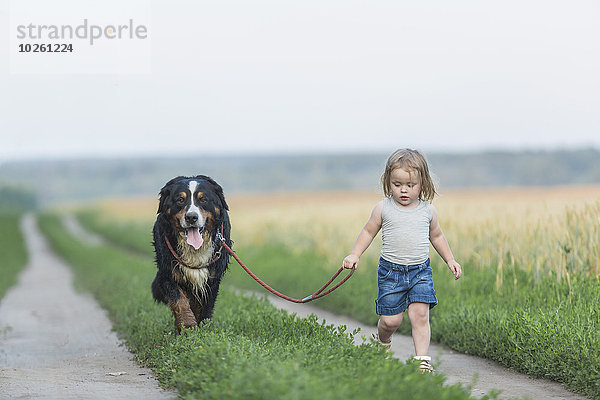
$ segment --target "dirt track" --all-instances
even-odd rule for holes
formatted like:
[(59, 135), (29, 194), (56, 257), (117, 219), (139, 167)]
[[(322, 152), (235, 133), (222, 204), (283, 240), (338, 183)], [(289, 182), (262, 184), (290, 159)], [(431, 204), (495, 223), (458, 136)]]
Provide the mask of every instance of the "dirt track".
[(29, 216), (23, 220), (22, 229), (26, 237), (29, 254), (29, 264), (20, 276), (19, 283), (8, 292), (0, 304), (0, 399), (7, 399), (159, 399), (171, 399), (176, 397), (176, 393), (160, 389), (150, 370), (141, 368), (132, 360), (132, 356), (119, 342), (105, 313), (91, 296), (77, 293), (72, 288), (72, 278), (69, 268), (51, 252), (45, 240), (38, 231), (33, 218)]
[[(8, 292), (0, 304), (0, 398), (101, 399), (168, 399), (176, 397), (175, 393), (160, 389), (149, 370), (139, 368), (131, 359), (131, 354), (121, 347), (104, 312), (90, 296), (74, 292), (71, 285), (72, 278), (68, 267), (50, 251), (44, 239), (38, 232), (33, 218), (29, 217), (22, 222), (30, 257), (29, 265), (21, 275), (19, 284)], [(559, 383), (529, 378), (525, 375), (515, 373), (491, 361), (454, 352), (440, 346), (432, 345), (430, 354), (436, 359), (435, 368), (447, 375), (449, 384), (460, 382), (468, 385), (473, 382), (473, 375), (479, 375), (471, 393), (478, 397), (492, 389), (502, 389), (502, 398), (527, 397), (540, 400), (587, 399), (564, 390)], [(350, 330), (360, 326), (362, 335), (369, 337), (374, 329), (347, 318), (321, 310), (311, 305), (290, 303), (272, 296), (268, 299), (276, 306), (303, 317), (312, 313), (331, 324), (347, 326)], [(393, 341), (393, 355), (405, 361), (413, 352), (412, 338), (395, 334)], [(73, 219), (66, 219), (67, 226), (81, 238), (87, 237)], [(97, 237), (87, 235), (88, 240), (98, 241)]]

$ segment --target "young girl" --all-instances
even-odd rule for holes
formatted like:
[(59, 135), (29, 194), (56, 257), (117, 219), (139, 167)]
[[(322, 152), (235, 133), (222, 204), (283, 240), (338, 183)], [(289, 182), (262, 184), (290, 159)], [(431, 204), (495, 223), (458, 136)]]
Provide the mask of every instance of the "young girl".
[(422, 372), (434, 372), (428, 354), (430, 339), (429, 310), (437, 304), (433, 283), (429, 255), (429, 242), (448, 265), (456, 280), (462, 276), (461, 267), (454, 259), (448, 243), (439, 225), (436, 209), (430, 203), (436, 193), (425, 158), (419, 151), (404, 149), (393, 153), (389, 158), (381, 180), (386, 198), (375, 206), (369, 219), (359, 235), (350, 255), (343, 260), (343, 266), (349, 269), (358, 267), (359, 258), (368, 247), (378, 232), (382, 229), (382, 247), (378, 270), (378, 296), (376, 300), (376, 312), (380, 317), (378, 323), (378, 332), (374, 337), (389, 350), (392, 335), (401, 324), (404, 311), (408, 309), (408, 314), (412, 327), (412, 333), (416, 356)]

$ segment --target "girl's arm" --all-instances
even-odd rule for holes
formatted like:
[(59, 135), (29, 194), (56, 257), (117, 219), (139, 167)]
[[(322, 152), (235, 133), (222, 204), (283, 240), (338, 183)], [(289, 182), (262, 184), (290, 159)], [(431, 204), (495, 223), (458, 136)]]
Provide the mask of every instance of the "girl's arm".
[(429, 235), (431, 244), (446, 263), (457, 280), (462, 276), (462, 270), (460, 265), (455, 261), (447, 240), (439, 224), (436, 210), (431, 204), (432, 218), (430, 222), (430, 230)]
[(357, 269), (360, 257), (368, 247), (381, 228), (382, 222), (382, 215), (383, 202), (379, 202), (374, 208), (369, 219), (359, 234), (350, 255), (349, 255), (344, 259), (342, 264), (344, 268), (351, 269)]

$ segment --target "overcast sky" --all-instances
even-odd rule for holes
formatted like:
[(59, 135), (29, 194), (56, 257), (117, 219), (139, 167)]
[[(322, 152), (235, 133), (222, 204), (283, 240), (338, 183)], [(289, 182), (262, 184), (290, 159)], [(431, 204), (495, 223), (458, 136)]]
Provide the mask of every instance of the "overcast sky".
[[(15, 52), (9, 0), (0, 0), (0, 49), (4, 55), (0, 67), (0, 161), (49, 157), (178, 155), (242, 153), (388, 151), (401, 147), (413, 147), (428, 151), (466, 151), (486, 149), (539, 149), (600, 147), (600, 3), (596, 0), (409, 1), (390, 0), (154, 1), (130, 14), (147, 24), (150, 59), (138, 73), (22, 73), (8, 65)], [(93, 19), (97, 10), (91, 9), (78, 17)], [(43, 67), (45, 54), (37, 54), (38, 67)]]

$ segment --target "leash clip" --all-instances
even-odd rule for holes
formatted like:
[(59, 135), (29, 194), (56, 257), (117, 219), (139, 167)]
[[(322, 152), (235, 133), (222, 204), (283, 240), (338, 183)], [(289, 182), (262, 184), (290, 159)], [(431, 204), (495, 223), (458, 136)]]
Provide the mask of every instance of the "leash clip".
[(226, 241), (223, 235), (223, 232), (224, 228), (222, 223), (221, 226), (221, 227), (217, 232), (215, 236), (215, 237), (219, 242), (226, 243)]

